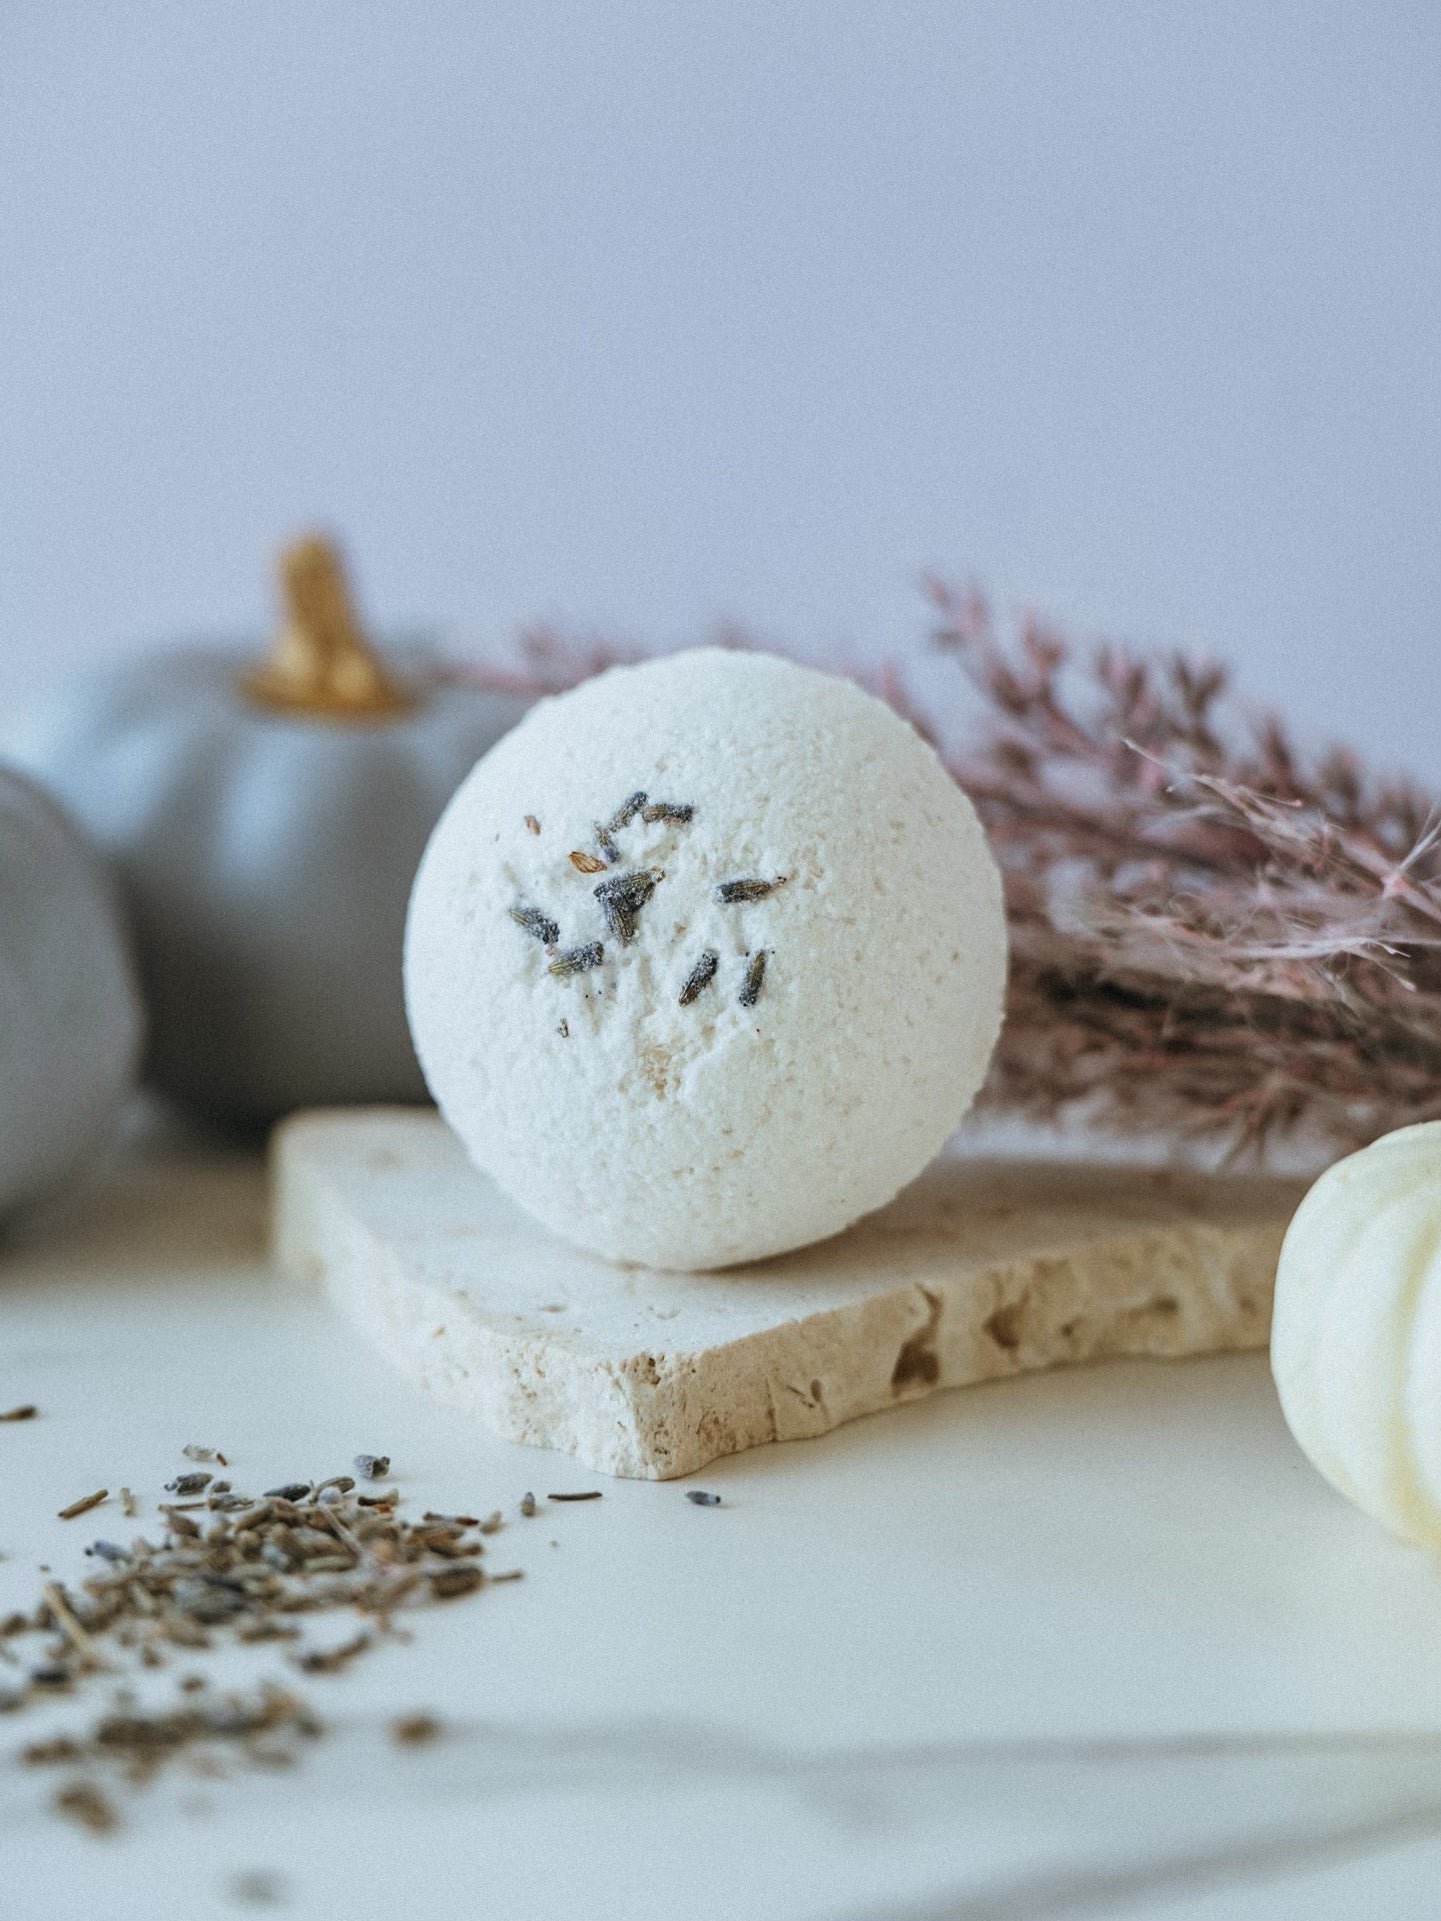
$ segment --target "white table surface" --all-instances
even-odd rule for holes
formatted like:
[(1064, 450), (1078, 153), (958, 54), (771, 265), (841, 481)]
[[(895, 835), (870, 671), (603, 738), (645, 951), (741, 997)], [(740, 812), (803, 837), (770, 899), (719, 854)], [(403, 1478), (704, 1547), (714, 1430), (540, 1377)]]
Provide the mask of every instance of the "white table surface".
[[(238, 1877), (265, 1870), (275, 1912), (326, 1921), (396, 1914), (537, 1921), (936, 1921), (1125, 1914), (1175, 1921), (1387, 1921), (1441, 1915), (1441, 1569), (1351, 1511), (1308, 1467), (1283, 1428), (1263, 1356), (1097, 1367), (936, 1396), (810, 1442), (759, 1449), (704, 1471), (724, 1505), (697, 1509), (679, 1485), (614, 1482), (490, 1436), (409, 1388), (315, 1297), (288, 1290), (266, 1270), (262, 1168), (254, 1155), (151, 1146), (0, 1256), (0, 1407), (35, 1400), (40, 1418), (0, 1428), (0, 1608), (34, 1604), (40, 1563), (78, 1580), (87, 1540), (155, 1528), (153, 1503), (190, 1440), (222, 1446), (240, 1487), (345, 1470), (356, 1451), (389, 1452), (411, 1510), (513, 1508), (521, 1492), (603, 1485), (604, 1500), (514, 1519), (486, 1550), (491, 1567), (522, 1566), (526, 1578), (415, 1618), (415, 1639), (303, 1684), (330, 1729), (297, 1771), (200, 1782), (181, 1773), (127, 1799), (119, 1833), (91, 1839), (48, 1810), (49, 1779), (10, 1760), (23, 1741), (88, 1718), (79, 1699), (0, 1719), (0, 1911), (7, 1921), (155, 1921), (263, 1911)], [(124, 1482), (142, 1495), (142, 1519), (123, 1523), (115, 1503), (67, 1524), (54, 1511), (79, 1493)], [(445, 1737), (411, 1752), (386, 1739), (390, 1716), (424, 1706), (445, 1718)], [(226, 1679), (288, 1673), (271, 1647), (205, 1662)]]

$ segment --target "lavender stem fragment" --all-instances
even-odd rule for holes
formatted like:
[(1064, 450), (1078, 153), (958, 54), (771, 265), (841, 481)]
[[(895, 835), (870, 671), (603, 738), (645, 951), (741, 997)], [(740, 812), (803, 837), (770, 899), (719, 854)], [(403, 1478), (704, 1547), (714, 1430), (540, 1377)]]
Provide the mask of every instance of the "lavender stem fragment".
[(57, 1518), (68, 1519), (75, 1518), (95, 1507), (108, 1498), (108, 1489), (101, 1489), (89, 1495), (78, 1499), (58, 1511)]
[(641, 820), (649, 825), (661, 822), (679, 824), (688, 824), (694, 816), (694, 808), (690, 803), (657, 802), (644, 806), (641, 811)]
[(698, 959), (683, 985), (679, 997), (679, 1005), (686, 1006), (692, 1004), (715, 977), (718, 967), (718, 956), (713, 950), (707, 950)]

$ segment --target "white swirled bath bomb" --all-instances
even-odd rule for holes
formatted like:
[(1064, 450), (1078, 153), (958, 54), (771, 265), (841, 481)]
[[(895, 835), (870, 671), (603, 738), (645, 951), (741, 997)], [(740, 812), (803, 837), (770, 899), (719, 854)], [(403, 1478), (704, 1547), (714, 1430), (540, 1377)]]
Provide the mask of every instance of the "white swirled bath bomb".
[(404, 970), (412, 1036), (434, 1097), (476, 1164), (557, 1235), (611, 1259), (689, 1270), (758, 1259), (831, 1235), (888, 1200), (926, 1165), (962, 1117), (982, 1080), (1000, 1025), (1006, 941), (999, 875), (971, 805), (912, 727), (854, 685), (768, 656), (705, 649), (606, 673), (538, 707), (478, 763), (435, 828), (412, 891)]

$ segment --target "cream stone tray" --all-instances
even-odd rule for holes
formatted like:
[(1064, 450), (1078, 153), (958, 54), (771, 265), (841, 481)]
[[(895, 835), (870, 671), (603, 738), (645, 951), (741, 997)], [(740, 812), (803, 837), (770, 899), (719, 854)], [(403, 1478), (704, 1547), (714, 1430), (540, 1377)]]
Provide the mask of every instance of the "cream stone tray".
[(770, 1442), (805, 1438), (936, 1390), (1108, 1355), (1182, 1356), (1265, 1344), (1276, 1255), (1300, 1189), (1287, 1180), (945, 1158), (887, 1208), (831, 1241), (761, 1264), (698, 1276), (610, 1266), (550, 1238), (476, 1171), (436, 1114), (403, 1108), (301, 1114), (279, 1128), (272, 1151), (274, 1254), (287, 1275), (323, 1286), (337, 1305), (406, 1376), (506, 1438), (565, 1451), (606, 1474), (659, 1480), (689, 1474), (715, 1458)]

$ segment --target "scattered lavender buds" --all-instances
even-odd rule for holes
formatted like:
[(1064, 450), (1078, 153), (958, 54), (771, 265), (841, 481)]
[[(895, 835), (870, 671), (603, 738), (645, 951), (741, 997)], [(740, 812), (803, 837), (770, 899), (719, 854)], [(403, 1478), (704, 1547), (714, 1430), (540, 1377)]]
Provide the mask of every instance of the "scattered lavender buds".
[(743, 1007), (753, 1007), (758, 1000), (765, 973), (767, 958), (767, 950), (761, 949), (750, 958), (743, 984), (738, 997), (738, 1004)]
[(666, 802), (659, 802), (645, 805), (641, 811), (641, 818), (645, 823), (652, 824), (659, 822), (686, 824), (690, 822), (694, 815), (694, 807), (690, 804)]
[(707, 950), (698, 959), (683, 985), (679, 998), (679, 1005), (684, 1006), (692, 1004), (715, 977), (718, 967), (718, 957), (714, 951)]
[(520, 906), (509, 909), (510, 917), (528, 933), (548, 947), (559, 941), (559, 926), (540, 910), (529, 906)]
[(742, 904), (762, 899), (784, 883), (783, 878), (768, 880), (753, 878), (745, 878), (720, 883), (715, 890), (715, 899), (721, 904)]
[[(425, 1514), (419, 1524), (396, 1516), (396, 1493), (361, 1495), (352, 1476), (340, 1475), (317, 1483), (294, 1481), (266, 1496), (225, 1495), (224, 1506), (244, 1511), (193, 1522), (179, 1507), (206, 1508), (208, 1502), (174, 1503), (160, 1509), (167, 1532), (157, 1542), (138, 1537), (126, 1548), (102, 1538), (85, 1549), (94, 1570), (73, 1588), (47, 1579), (35, 1609), (0, 1616), (0, 1654), (13, 1666), (19, 1686), (0, 1692), (0, 1709), (15, 1712), (133, 1663), (156, 1668), (227, 1641), (292, 1643), (286, 1659), (307, 1675), (336, 1675), (391, 1633), (394, 1614), (452, 1600), (521, 1575), (514, 1568), (486, 1577), (480, 1535), (501, 1524), (501, 1516)], [(33, 1741), (19, 1756), (27, 1766), (88, 1771), (63, 1781), (53, 1803), (59, 1810), (98, 1832), (117, 1821), (89, 1771), (111, 1769), (118, 1784), (142, 1785), (171, 1760), (191, 1758), (209, 1773), (220, 1772), (220, 1750), (263, 1764), (297, 1759), (297, 1737), (319, 1734), (321, 1726), (301, 1700), (268, 1684), (251, 1693), (214, 1693), (205, 1675), (191, 1670), (180, 1679), (176, 1706), (144, 1709), (123, 1690), (86, 1730)], [(338, 1644), (305, 1645), (301, 1628), (318, 1612), (344, 1609), (362, 1616), (352, 1635)], [(9, 1648), (12, 1639), (35, 1636), (41, 1643), (27, 1661)], [(355, 1465), (368, 1475), (385, 1457), (361, 1456)], [(67, 1512), (83, 1511), (105, 1497), (99, 1492)]]
[(602, 943), (593, 942), (568, 950), (560, 954), (550, 963), (548, 971), (555, 976), (564, 977), (588, 971), (600, 965), (605, 957)]

